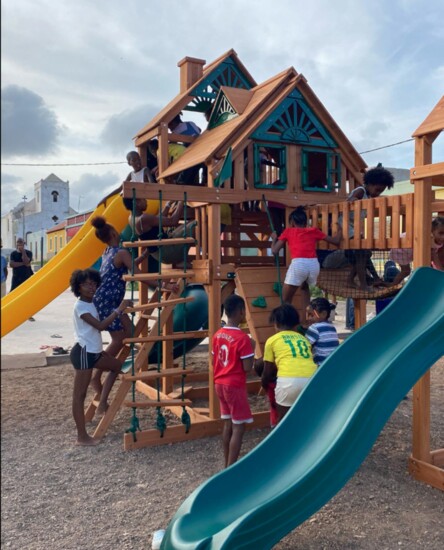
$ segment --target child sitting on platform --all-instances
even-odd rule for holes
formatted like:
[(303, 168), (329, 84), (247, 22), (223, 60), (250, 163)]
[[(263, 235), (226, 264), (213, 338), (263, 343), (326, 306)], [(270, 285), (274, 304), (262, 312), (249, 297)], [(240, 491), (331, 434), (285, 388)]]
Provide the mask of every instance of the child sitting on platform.
[[(379, 197), (386, 189), (391, 189), (394, 184), (394, 178), (391, 172), (379, 165), (367, 171), (364, 176), (364, 185), (356, 188), (348, 195), (347, 202), (353, 202), (360, 200)], [(371, 290), (368, 286), (366, 276), (367, 265), (372, 255), (371, 250), (346, 250), (345, 253), (347, 258), (352, 265), (347, 283), (351, 287), (355, 287), (360, 290), (367, 291)], [(350, 239), (354, 237), (354, 214), (350, 212), (349, 235)], [(367, 216), (364, 210), (360, 215), (364, 218)], [(356, 287), (354, 279), (358, 276), (358, 284)], [(360, 219), (358, 222), (358, 229), (360, 225)], [(381, 282), (377, 281), (378, 285)]]

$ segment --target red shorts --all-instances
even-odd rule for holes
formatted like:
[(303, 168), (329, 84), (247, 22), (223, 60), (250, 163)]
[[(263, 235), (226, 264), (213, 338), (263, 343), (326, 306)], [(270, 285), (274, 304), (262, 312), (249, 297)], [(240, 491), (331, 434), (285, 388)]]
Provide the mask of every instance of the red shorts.
[(225, 420), (230, 419), (235, 424), (250, 423), (254, 422), (252, 416), (248, 400), (247, 392), (245, 387), (237, 387), (215, 383), (215, 389), (219, 399), (221, 412), (221, 418)]

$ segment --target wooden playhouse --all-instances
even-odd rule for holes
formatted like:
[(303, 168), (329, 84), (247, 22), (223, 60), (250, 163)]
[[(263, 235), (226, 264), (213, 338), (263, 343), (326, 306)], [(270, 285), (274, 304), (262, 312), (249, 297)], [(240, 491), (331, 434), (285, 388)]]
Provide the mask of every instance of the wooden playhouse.
[[(211, 435), (221, 432), (221, 424), (210, 367), (207, 373), (192, 373), (184, 363), (179, 367), (173, 360), (174, 341), (208, 337), (210, 341), (221, 324), (221, 303), (235, 290), (246, 299), (248, 331), (257, 342), (258, 355), (262, 352), (265, 340), (274, 332), (268, 320), (270, 310), (281, 303), (277, 286), (283, 278), (290, 258), (281, 256), (277, 265), (270, 251), (271, 224), (281, 223), (297, 205), (307, 205), (311, 222), (328, 234), (342, 215), (344, 239), (340, 248), (380, 250), (415, 247), (415, 265), (427, 265), (427, 235), (413, 233), (414, 220), (421, 208), (425, 228), (433, 211), (444, 210), (434, 199), (432, 190), (421, 185), (419, 208), (412, 195), (393, 196), (347, 203), (345, 199), (350, 191), (361, 184), (366, 164), (302, 76), (292, 67), (260, 84), (256, 83), (234, 51), (230, 50), (210, 64), (200, 59), (186, 57), (180, 63), (180, 92), (134, 138), (144, 165), (149, 162), (148, 143), (154, 138), (158, 139), (159, 184), (124, 183), (124, 197), (168, 201), (185, 200), (190, 218), (197, 220), (196, 233), (191, 240), (187, 235), (167, 244), (195, 245), (185, 262), (161, 267), (159, 272), (127, 277), (140, 284), (135, 335), (127, 343), (137, 344), (133, 372), (123, 376), (110, 408), (98, 425), (95, 436), (102, 438), (119, 409), (125, 405), (137, 410), (152, 407), (167, 408), (179, 417), (187, 416), (187, 426), (173, 425), (165, 429), (132, 430), (124, 435), (124, 447), (130, 449)], [(208, 322), (203, 330), (173, 330), (173, 310), (191, 301), (180, 293), (188, 284), (202, 285), (208, 298)], [(386, 295), (387, 290), (377, 290), (373, 293), (358, 293), (343, 286), (344, 270), (324, 278), (324, 290), (355, 298), (357, 327), (365, 323), (365, 300)], [(168, 125), (175, 116), (188, 111), (202, 113), (202, 124), (208, 127), (197, 137), (169, 132)], [(157, 291), (149, 300), (146, 282), (174, 279), (181, 283), (180, 292), (167, 294)], [(162, 362), (155, 371), (148, 370), (147, 358), (159, 341), (162, 346)], [(361, 223), (361, 231), (349, 239), (348, 222), (350, 210)], [(187, 149), (172, 163), (168, 148), (173, 142), (185, 144)], [(268, 426), (268, 411), (254, 413), (254, 427)], [(193, 407), (193, 399), (205, 395), (208, 407)], [(260, 386), (258, 379), (250, 379), (249, 390), (257, 393)], [(297, 294), (293, 305), (302, 312), (306, 307)], [(145, 246), (150, 243), (127, 242), (128, 247)], [(270, 205), (273, 216), (267, 216), (265, 202)], [(121, 352), (125, 357), (131, 351), (128, 345)], [(183, 175), (193, 173), (192, 179), (183, 181)], [(265, 307), (258, 305), (258, 296), (264, 299)], [(91, 405), (87, 415), (92, 416), (95, 408)], [(133, 399), (126, 400), (133, 387)], [(143, 397), (136, 400), (134, 389)]]

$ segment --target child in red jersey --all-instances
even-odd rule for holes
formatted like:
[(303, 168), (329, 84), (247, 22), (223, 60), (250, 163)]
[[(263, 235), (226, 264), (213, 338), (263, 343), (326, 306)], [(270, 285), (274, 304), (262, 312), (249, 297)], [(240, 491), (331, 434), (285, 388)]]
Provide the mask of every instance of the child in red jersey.
[(254, 422), (252, 416), (248, 400), (246, 381), (246, 373), (253, 368), (254, 354), (254, 341), (239, 328), (240, 324), (245, 321), (245, 301), (239, 296), (234, 294), (225, 299), (224, 306), (227, 317), (227, 325), (218, 330), (213, 336), (212, 345), (213, 366), (215, 389), (220, 402), (221, 417), (224, 421), (222, 438), (224, 451), (225, 467), (231, 466), (238, 459), (245, 430), (245, 424)]
[(308, 219), (304, 207), (299, 206), (290, 214), (289, 219), (290, 227), (286, 228), (279, 237), (274, 232), (271, 236), (273, 241), (271, 249), (274, 254), (278, 254), (280, 249), (288, 242), (292, 261), (288, 269), (282, 291), (282, 298), (285, 303), (291, 304), (295, 292), (300, 288), (306, 295), (306, 301), (309, 302), (309, 284), (314, 285), (316, 284), (320, 268), (316, 253), (316, 241), (323, 240), (334, 245), (338, 245), (342, 237), (342, 230), (338, 223), (339, 229), (335, 236), (331, 237), (328, 236), (317, 228), (307, 226)]

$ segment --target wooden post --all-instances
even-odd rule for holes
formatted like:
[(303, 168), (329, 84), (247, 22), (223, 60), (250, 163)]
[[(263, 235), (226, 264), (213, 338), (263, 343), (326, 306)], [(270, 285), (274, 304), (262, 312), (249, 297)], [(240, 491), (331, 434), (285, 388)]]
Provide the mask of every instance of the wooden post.
[[(431, 206), (432, 192), (431, 179), (415, 180), (414, 189), (414, 232), (413, 263), (414, 267), (430, 265), (431, 257)], [(430, 374), (429, 372), (413, 387), (413, 430), (412, 457), (430, 463)], [(415, 166), (420, 166), (432, 163), (432, 148), (426, 136), (415, 137)]]

